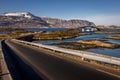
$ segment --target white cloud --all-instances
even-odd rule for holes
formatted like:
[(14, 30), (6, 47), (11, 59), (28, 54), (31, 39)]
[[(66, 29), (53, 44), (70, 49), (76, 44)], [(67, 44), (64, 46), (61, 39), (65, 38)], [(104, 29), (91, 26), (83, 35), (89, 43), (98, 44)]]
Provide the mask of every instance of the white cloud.
[(120, 26), (120, 15), (96, 15), (98, 16), (87, 17), (82, 19), (88, 20), (95, 23), (97, 25), (116, 25)]

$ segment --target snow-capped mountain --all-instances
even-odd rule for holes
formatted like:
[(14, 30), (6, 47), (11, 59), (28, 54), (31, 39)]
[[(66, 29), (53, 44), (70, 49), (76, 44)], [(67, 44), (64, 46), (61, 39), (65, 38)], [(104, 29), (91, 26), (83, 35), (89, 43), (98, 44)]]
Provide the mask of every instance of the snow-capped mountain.
[(92, 22), (91, 22), (84, 20), (75, 20), (77, 19), (73, 20), (64, 20), (55, 18), (43, 17), (34, 16), (34, 15), (28, 12), (6, 12), (8, 13), (4, 13), (3, 15), (0, 15), (0, 27), (23, 27), (21, 28), (26, 27), (47, 27), (56, 28), (54, 27), (61, 28), (66, 28), (64, 27), (71, 28), (83, 27), (88, 26), (94, 26), (96, 25)]
[(9, 26), (16, 27), (42, 27), (46, 26), (44, 27), (48, 26), (48, 23), (40, 18), (40, 17), (35, 16), (32, 14), (28, 12), (8, 12), (6, 13), (2, 14), (4, 15), (0, 15), (0, 27), (3, 26), (1, 27), (6, 26), (11, 27)]
[(31, 14), (32, 13), (26, 12), (8, 12), (3, 14), (6, 16), (16, 16), (20, 17), (31, 18), (36, 17)]

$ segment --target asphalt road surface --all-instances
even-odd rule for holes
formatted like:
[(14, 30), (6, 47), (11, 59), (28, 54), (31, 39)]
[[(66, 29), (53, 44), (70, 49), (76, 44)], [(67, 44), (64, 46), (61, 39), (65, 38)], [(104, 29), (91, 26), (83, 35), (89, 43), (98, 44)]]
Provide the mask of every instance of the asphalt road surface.
[[(97, 70), (89, 67), (82, 64), (75, 63), (71, 61), (59, 58), (55, 56), (47, 54), (41, 50), (38, 50), (29, 45), (29, 47), (23, 44), (19, 44), (11, 40), (5, 40), (7, 41), (3, 41), (2, 44), (5, 57), (7, 62), (10, 67), (9, 68), (11, 73), (14, 78), (14, 80), (33, 80), (66, 80), (120, 80), (120, 78), (104, 73)], [(10, 64), (14, 64), (13, 67), (11, 68)], [(8, 59), (11, 58), (12, 60)]]

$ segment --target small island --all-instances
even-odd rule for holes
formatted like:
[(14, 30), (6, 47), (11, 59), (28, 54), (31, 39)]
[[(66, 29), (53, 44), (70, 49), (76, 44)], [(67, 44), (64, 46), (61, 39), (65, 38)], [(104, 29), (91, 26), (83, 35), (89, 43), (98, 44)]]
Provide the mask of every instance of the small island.
[(105, 38), (111, 39), (120, 40), (120, 36), (109, 36)]
[(22, 31), (18, 32), (13, 32), (5, 34), (0, 34), (0, 39), (4, 39), (13, 38), (19, 38), (28, 36), (34, 34), (33, 32), (29, 31)]
[(112, 31), (114, 32), (110, 31), (99, 31), (97, 32), (93, 32), (96, 34), (120, 34), (120, 32), (116, 32)]
[(22, 31), (15, 31), (18, 30), (18, 29), (14, 29), (5, 28), (11, 31), (10, 33), (2, 34), (0, 34), (0, 39), (15, 38), (28, 41), (44, 40), (60, 40), (72, 38), (76, 37), (80, 35), (85, 35), (85, 33), (80, 33), (80, 31), (76, 28), (72, 29), (74, 28), (65, 30), (53, 31), (48, 32), (44, 31), (39, 31), (31, 32), (33, 31), (23, 30), (19, 29), (20, 30)]
[(54, 31), (42, 33), (38, 33), (34, 35), (33, 39), (36, 40), (59, 40), (71, 38), (75, 37), (79, 35), (80, 35), (80, 31), (76, 29), (68, 29), (68, 30)]
[(106, 41), (107, 40), (79, 40), (81, 41), (73, 42), (65, 42), (56, 44), (57, 46), (65, 48), (73, 49), (80, 50), (84, 50), (94, 48), (104, 48), (113, 49), (120, 48), (120, 45), (111, 43)]

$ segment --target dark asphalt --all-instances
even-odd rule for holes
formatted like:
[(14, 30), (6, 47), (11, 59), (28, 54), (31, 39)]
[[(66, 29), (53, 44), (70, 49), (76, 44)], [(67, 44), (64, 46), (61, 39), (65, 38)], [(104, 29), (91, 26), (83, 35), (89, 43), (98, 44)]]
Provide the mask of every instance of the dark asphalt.
[[(71, 61), (66, 60), (59, 58), (56, 57), (45, 53), (45, 52), (35, 49), (31, 47), (28, 47), (24, 45), (18, 44), (10, 40), (7, 40), (5, 43), (9, 46), (14, 53), (15, 54), (11, 54), (11, 55), (15, 55), (23, 61), (23, 63), (24, 63), (32, 68), (34, 72), (35, 72), (41, 77), (45, 80), (120, 80), (120, 78), (115, 77), (102, 72), (100, 72), (94, 69), (84, 65), (75, 63)], [(6, 57), (8, 53), (9, 56), (10, 51), (5, 50), (7, 51)], [(32, 79), (31, 77), (31, 80), (35, 80), (37, 79)], [(2, 46), (5, 47), (5, 45)], [(20, 62), (15, 62), (18, 63)], [(22, 66), (22, 63), (21, 64)]]
[(41, 78), (29, 65), (28, 65), (15, 54), (17, 52), (13, 52), (15, 51), (13, 50), (8, 46), (6, 45), (4, 41), (2, 41), (2, 47), (3, 45), (2, 50), (3, 51), (5, 58), (6, 62), (8, 66), (8, 68), (12, 77), (13, 80), (44, 80), (42, 79)]

